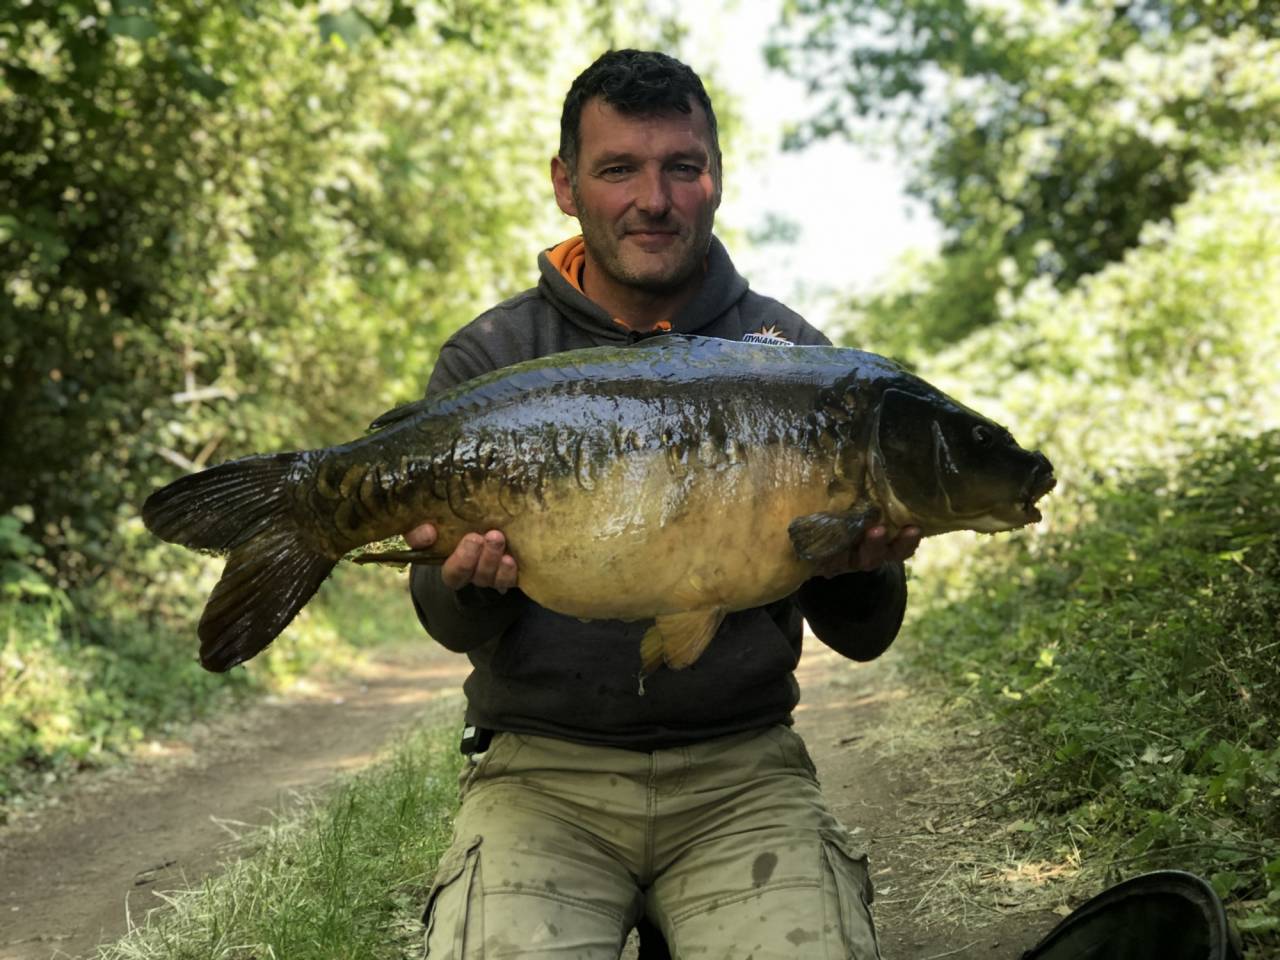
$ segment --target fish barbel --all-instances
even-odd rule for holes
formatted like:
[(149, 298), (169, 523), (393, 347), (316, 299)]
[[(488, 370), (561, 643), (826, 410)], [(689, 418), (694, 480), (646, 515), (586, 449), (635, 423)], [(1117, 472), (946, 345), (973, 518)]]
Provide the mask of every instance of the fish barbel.
[(520, 590), (550, 610), (585, 619), (655, 620), (641, 647), (642, 672), (694, 663), (727, 614), (787, 597), (832, 557), (847, 554), (874, 523), (896, 531), (911, 524), (928, 536), (955, 530), (1003, 531), (1040, 520), (1035, 502), (1055, 485), (1049, 459), (1019, 447), (1009, 432), (881, 356), (844, 348), (765, 345), (670, 335), (627, 347), (575, 350), (507, 367), (381, 416), (365, 437), (329, 448), (246, 457), (184, 477), (151, 494), (143, 508), (144, 523), (157, 537), (193, 548), (228, 553), (228, 561), (199, 622), (201, 664), (223, 672), (260, 652), (286, 627), (344, 555), (430, 520), (439, 530), (433, 549), (368, 556), (375, 561), (441, 563), (467, 532), (501, 529), (518, 564)]

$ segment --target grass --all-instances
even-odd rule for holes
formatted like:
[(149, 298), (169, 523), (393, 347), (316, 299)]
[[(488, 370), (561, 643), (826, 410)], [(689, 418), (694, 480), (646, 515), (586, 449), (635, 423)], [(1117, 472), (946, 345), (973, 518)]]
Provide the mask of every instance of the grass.
[(966, 569), (917, 584), (910, 623), (912, 672), (952, 697), (964, 719), (991, 730), (998, 760), (1007, 770), (985, 811), (1010, 825), (1001, 839), (1025, 862), (1068, 866), (1095, 890), (1118, 877), (1161, 867), (1181, 867), (1208, 877), (1227, 902), (1242, 932), (1261, 950), (1280, 947), (1280, 539), (1280, 432), (1227, 438), (1173, 466), (1133, 471), (1099, 485), (1075, 526), (1046, 536), (1005, 538), (974, 552)]
[(99, 951), (97, 960), (335, 960), (383, 960), (420, 956), (422, 930), (419, 920), (433, 868), (449, 843), (461, 758), (456, 749), (456, 729), (423, 730), (401, 741), (386, 760), (343, 783), (307, 811), (243, 838), (246, 857), (195, 889), (167, 894), (168, 906), (154, 911), (124, 939)]

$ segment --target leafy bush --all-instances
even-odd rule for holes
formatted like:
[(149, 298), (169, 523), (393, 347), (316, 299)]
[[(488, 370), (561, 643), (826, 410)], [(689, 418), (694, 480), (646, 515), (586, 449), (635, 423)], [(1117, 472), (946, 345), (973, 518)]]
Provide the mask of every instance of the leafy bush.
[[(14, 515), (0, 516), (0, 822), (11, 799), (36, 783), (89, 763), (107, 752), (141, 739), (142, 731), (190, 714), (199, 704), (207, 704), (221, 685), (194, 664), (190, 645), (136, 616), (80, 615), (76, 609), (101, 609), (55, 585), (35, 566), (44, 549), (20, 532), (22, 521)], [(233, 678), (229, 689), (243, 689), (245, 677)]]
[(115, 530), (160, 478), (259, 449), (345, 440), (384, 408), (420, 392), (438, 343), (488, 302), (528, 284), (534, 230), (555, 223), (545, 187), (545, 156), (555, 137), (549, 62), (592, 41), (542, 3), (419, 6), (394, 26), (379, 2), (337, 16), (312, 3), (126, 3), (27, 3), (0, 26), (3, 74), (0, 103), (0, 273), (12, 308), (0, 313), (0, 446), (23, 452), (23, 466), (0, 473), (0, 510), (30, 505), (32, 530), (66, 585), (85, 582), (119, 561)]
[(19, 533), (20, 520), (0, 516), (0, 820), (32, 790), (88, 766), (97, 765), (172, 726), (224, 708), (246, 694), (285, 687), (302, 673), (344, 665), (379, 643), (423, 637), (407, 598), (403, 578), (388, 571), (340, 567), (317, 598), (254, 669), (214, 675), (199, 667), (194, 623), (201, 603), (191, 598), (192, 589), (212, 586), (220, 563), (196, 557), (161, 567), (158, 552), (145, 555), (158, 566), (145, 591), (114, 592), (109, 580), (70, 591), (57, 587), (24, 561), (41, 548)]
[(1128, 465), (1139, 465), (1188, 452), (1216, 435), (1256, 432), (1275, 420), (1280, 409), (1280, 331), (1274, 321), (1274, 304), (1280, 301), (1280, 250), (1272, 236), (1280, 205), (1279, 151), (1272, 148), (1251, 154), (1249, 161), (1206, 180), (1204, 187), (1167, 222), (1147, 227), (1142, 245), (1123, 260), (1063, 293), (1046, 280), (1001, 297), (1001, 322), (917, 364), (929, 379), (1005, 422), (1027, 444), (1042, 447), (1056, 465), (1063, 489), (1055, 495), (1050, 522), (1069, 522), (1075, 512), (1061, 509), (1063, 497), (1086, 500), (1095, 481)]
[(1216, 175), (1165, 224), (1148, 227), (1138, 250), (1064, 293), (1045, 280), (1002, 298), (1002, 321), (919, 363), (926, 377), (1010, 424), (1016, 436), (1045, 450), (1057, 467), (1061, 486), (1044, 502), (1046, 520), (1034, 530), (984, 540), (956, 535), (926, 545), (917, 561), (907, 649), (918, 674), (938, 680), (998, 727), (1006, 762), (1019, 772), (1007, 812), (1038, 826), (1026, 837), (1039, 855), (1079, 861), (1087, 873), (1178, 865), (1208, 875), (1231, 903), (1243, 929), (1260, 938), (1280, 929), (1280, 578), (1280, 342), (1272, 305), (1280, 301), (1280, 252), (1270, 238), (1280, 198), (1273, 151), (1262, 151), (1247, 163)]
[(941, 674), (980, 710), (990, 711), (1012, 743), (1018, 815), (1038, 824), (1055, 857), (1079, 854), (1087, 865), (1190, 868), (1211, 878), (1221, 894), (1241, 904), (1242, 927), (1250, 932), (1280, 929), (1280, 679), (1280, 435), (1275, 430), (1253, 437), (1226, 438), (1169, 469), (1151, 467), (1107, 481), (1091, 500), (1091, 518), (1070, 532), (1016, 539), (1005, 549), (980, 553), (965, 574), (967, 590), (951, 599), (939, 599), (914, 613), (912, 658), (919, 669)]

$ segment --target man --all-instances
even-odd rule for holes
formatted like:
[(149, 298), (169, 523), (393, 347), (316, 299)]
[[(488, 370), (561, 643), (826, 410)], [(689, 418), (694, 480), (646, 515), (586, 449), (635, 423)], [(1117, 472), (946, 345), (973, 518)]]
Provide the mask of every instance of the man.
[[(875, 527), (843, 566), (805, 583), (793, 598), (729, 615), (699, 662), (684, 671), (658, 670), (637, 693), (638, 645), (646, 624), (574, 620), (539, 607), (519, 592), (519, 568), (500, 531), (468, 535), (440, 568), (416, 567), (411, 581), (414, 600), (425, 628), (448, 649), (469, 654), (467, 724), (477, 730), (452, 843), (432, 885), (426, 916), (428, 957), (616, 957), (627, 933), (643, 916), (658, 926), (675, 956), (876, 958), (866, 863), (824, 805), (804, 744), (789, 727), (798, 692), (793, 672), (800, 655), (802, 616), (824, 642), (853, 659), (873, 659), (890, 644), (899, 626), (907, 597), (901, 561), (915, 551), (920, 531), (908, 528), (892, 543)], [(557, 204), (580, 223), (582, 234), (541, 254), (539, 285), (485, 313), (445, 343), (427, 389), (429, 395), (501, 366), (569, 349), (630, 343), (668, 331), (802, 344), (828, 342), (783, 305), (751, 292), (711, 232), (723, 182), (714, 111), (700, 80), (687, 66), (662, 54), (625, 50), (606, 53), (575, 80), (565, 100), (559, 155), (550, 163)], [(406, 534), (415, 549), (432, 545), (436, 528), (427, 523)]]

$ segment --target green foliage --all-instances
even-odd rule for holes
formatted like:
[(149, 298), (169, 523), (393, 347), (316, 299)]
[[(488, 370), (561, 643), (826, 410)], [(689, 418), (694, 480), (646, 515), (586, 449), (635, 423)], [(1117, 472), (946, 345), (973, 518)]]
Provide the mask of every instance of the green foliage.
[(1035, 826), (1025, 837), (1030, 855), (1072, 861), (1101, 885), (1105, 873), (1176, 865), (1208, 876), (1228, 899), (1243, 930), (1260, 939), (1280, 928), (1280, 847), (1280, 552), (1274, 532), (1280, 528), (1280, 339), (1273, 306), (1280, 301), (1280, 252), (1272, 238), (1280, 191), (1274, 148), (1212, 176), (1167, 222), (1147, 226), (1135, 251), (1064, 292), (1046, 278), (1000, 297), (1001, 320), (933, 357), (914, 354), (925, 377), (1006, 422), (1023, 441), (1047, 452), (1061, 481), (1044, 503), (1046, 519), (1035, 531), (982, 540), (955, 535), (925, 545), (916, 564), (908, 648), (916, 671), (944, 684), (999, 730), (1004, 762), (1019, 772), (1005, 812)]
[(331, 960), (336, 957), (401, 958), (421, 951), (420, 913), (434, 867), (449, 843), (460, 759), (452, 729), (447, 736), (435, 730), (419, 734), (401, 744), (389, 760), (343, 786), (308, 816), (284, 821), (263, 834), (247, 838), (258, 852), (196, 890), (175, 895), (172, 907), (149, 916), (147, 924), (98, 954), (100, 960), (249, 960), (260, 957), (287, 957), (293, 960)]
[(1280, 200), (1277, 150), (1271, 148), (1212, 178), (1170, 220), (1147, 228), (1142, 246), (1122, 261), (1063, 293), (1044, 280), (1001, 298), (1002, 321), (929, 360), (925, 369), (939, 383), (1003, 418), (1028, 442), (1042, 447), (1057, 465), (1066, 496), (1088, 499), (1092, 482), (1124, 465), (1140, 465), (1181, 455), (1219, 434), (1256, 431), (1274, 423), (1280, 407), (1280, 331), (1274, 321), (1274, 304), (1280, 301), (1280, 252), (1271, 236)]
[(1016, 540), (1005, 548), (982, 553), (965, 573), (962, 592), (930, 606), (917, 626), (916, 664), (957, 684), (980, 711), (989, 711), (1014, 745), (1006, 754), (1018, 768), (1010, 813), (1037, 824), (1041, 856), (1080, 857), (1087, 868), (1116, 863), (1126, 871), (1180, 866), (1211, 878), (1221, 894), (1236, 904), (1245, 926), (1259, 931), (1280, 919), (1280, 882), (1273, 865), (1280, 856), (1280, 543), (1280, 430), (1253, 437), (1231, 437), (1168, 468), (1151, 467), (1104, 482), (1091, 498), (1091, 517), (1073, 531)]
[(1162, 220), (1190, 196), (1203, 172), (1222, 169), (1236, 161), (1245, 148), (1274, 141), (1280, 126), (1280, 7), (1262, 0), (1215, 4), (1177, 2), (1060, 4), (1040, 0), (958, 4), (944, 0), (795, 0), (776, 38), (771, 58), (827, 97), (826, 107), (796, 138), (857, 134), (870, 118), (893, 122), (900, 150), (914, 165), (913, 192), (927, 200), (947, 233), (943, 262), (929, 270), (929, 293), (909, 300), (905, 314), (892, 294), (868, 308), (918, 325), (910, 335), (931, 345), (946, 344), (997, 318), (996, 294), (1045, 276), (1062, 289), (1118, 260), (1138, 244), (1145, 225)]
[(320, 16), (311, 4), (130, 4), (128, 15), (86, 0), (77, 4), (32, 4), (0, 29), (9, 53), (0, 98), (0, 222), (8, 236), (0, 261), (11, 306), (0, 319), (0, 446), (22, 452), (29, 469), (6, 471), (0, 481), (0, 508), (29, 503), (38, 533), (67, 582), (79, 582), (112, 562), (113, 530), (172, 463), (187, 469), (258, 448), (344, 440), (384, 406), (420, 390), (436, 346), (487, 301), (527, 284), (531, 228), (548, 223), (543, 156), (554, 139), (545, 64), (568, 32), (538, 4), (474, 5), (455, 17), (447, 6), (376, 44), (358, 42), (359, 9)]
[(956, 250), (942, 256), (926, 256), (914, 251), (906, 252), (878, 281), (871, 291), (853, 296), (846, 305), (847, 341), (860, 348), (873, 349), (911, 365), (942, 346), (959, 342), (974, 329), (992, 321), (993, 293), (1001, 285), (997, 258), (989, 243), (971, 250)]
[[(145, 731), (161, 729), (167, 722), (190, 719), (248, 687), (248, 674), (242, 672), (225, 683), (201, 670), (193, 659), (190, 639), (133, 615), (102, 612), (88, 619), (77, 615), (75, 602), (92, 603), (99, 595), (92, 592), (76, 598), (28, 570), (20, 580), (7, 580), (5, 596), (0, 597), (0, 823), (5, 819), (7, 808), (29, 790), (140, 742)], [(17, 583), (24, 585), (18, 597), (7, 589)]]
[[(1196, 195), (1164, 221), (1146, 227), (1141, 245), (1123, 260), (1063, 292), (1046, 279), (998, 296), (999, 323), (934, 356), (911, 337), (911, 321), (895, 331), (892, 319), (901, 313), (934, 308), (945, 315), (931, 322), (947, 323), (941, 289), (931, 286), (927, 268), (901, 279), (897, 313), (887, 297), (878, 313), (854, 314), (847, 337), (857, 344), (908, 358), (985, 410), (991, 408), (1024, 431), (1035, 430), (1036, 442), (1069, 450), (1084, 443), (1090, 463), (1114, 455), (1133, 461), (1166, 442), (1211, 435), (1272, 409), (1266, 401), (1277, 396), (1274, 372), (1280, 365), (1272, 306), (1280, 295), (1280, 252), (1271, 236), (1280, 201), (1275, 148), (1251, 152), (1231, 169), (1207, 178)], [(1110, 416), (1126, 420), (1101, 431), (1093, 429), (1098, 403), (1108, 404)], [(1135, 449), (1124, 441), (1144, 437)], [(980, 372), (996, 370), (1001, 376), (985, 377)]]

